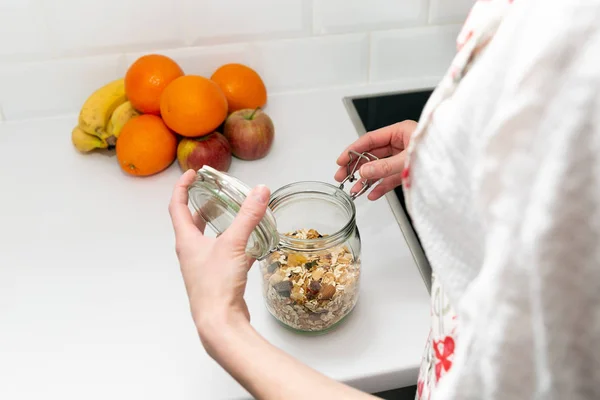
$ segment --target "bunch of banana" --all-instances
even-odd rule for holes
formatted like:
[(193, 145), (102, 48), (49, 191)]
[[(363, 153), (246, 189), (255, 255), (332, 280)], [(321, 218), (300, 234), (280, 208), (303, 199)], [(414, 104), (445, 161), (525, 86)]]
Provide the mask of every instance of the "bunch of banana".
[(107, 142), (94, 135), (91, 135), (85, 132), (77, 125), (72, 131), (72, 142), (78, 151), (85, 153), (89, 152), (95, 149), (103, 149), (108, 148)]
[(100, 88), (90, 95), (83, 105), (79, 115), (79, 122), (72, 132), (72, 142), (77, 149), (82, 152), (88, 152), (98, 148), (106, 148), (114, 146), (124, 125), (130, 119), (139, 115), (126, 98), (124, 84), (124, 79), (118, 79)]
[(141, 115), (138, 111), (133, 108), (132, 104), (128, 100), (122, 104), (118, 106), (112, 114), (107, 126), (107, 130), (109, 144), (113, 137), (115, 143), (121, 132), (125, 124), (131, 119), (140, 115)]

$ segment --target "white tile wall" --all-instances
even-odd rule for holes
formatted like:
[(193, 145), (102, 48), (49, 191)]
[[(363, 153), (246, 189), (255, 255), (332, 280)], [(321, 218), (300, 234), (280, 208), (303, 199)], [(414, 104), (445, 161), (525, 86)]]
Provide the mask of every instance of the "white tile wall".
[(475, 2), (475, 0), (430, 0), (430, 7), (429, 22), (433, 24), (456, 23), (463, 23), (469, 11)]
[[(368, 33), (338, 35), (321, 38), (305, 38), (270, 41), (262, 41), (239, 44), (234, 44), (155, 51), (173, 58), (178, 62), (186, 74), (209, 76), (220, 66), (226, 63), (237, 62), (245, 64), (255, 69), (265, 80), (268, 91), (272, 93), (321, 87), (365, 82), (368, 78), (369, 58), (369, 47)], [(131, 65), (142, 53), (137, 52), (125, 55), (125, 67)]]
[(35, 7), (35, 2), (31, 0), (2, 0), (0, 3), (0, 59), (15, 57), (22, 57), (26, 56), (48, 54), (50, 49), (44, 30), (44, 23), (42, 9)]
[(426, 23), (427, 16), (427, 2), (420, 0), (315, 0), (314, 7), (314, 31), (319, 34), (355, 31), (390, 29)]
[(155, 0), (60, 0), (43, 2), (50, 36), (55, 44), (59, 53), (68, 55), (77, 54), (87, 54), (103, 53), (126, 50), (140, 50), (158, 46), (164, 47), (182, 45), (183, 43), (178, 15), (177, 1)]
[(5, 65), (0, 67), (0, 102), (6, 120), (31, 118), (38, 116), (47, 116), (78, 111), (85, 99), (97, 88), (119, 77), (118, 71), (122, 71), (123, 57), (119, 55), (108, 55), (102, 56), (41, 62), (33, 62)]
[(257, 43), (252, 50), (258, 71), (268, 78), (266, 82), (269, 91), (276, 92), (365, 82), (368, 78), (368, 33), (341, 35), (320, 38), (314, 38), (267, 42)]
[(372, 41), (371, 48), (371, 69), (370, 80), (375, 81), (387, 81), (400, 80), (417, 76), (429, 77), (443, 75), (455, 53), (455, 40), (461, 25), (449, 25), (447, 26), (434, 26), (383, 32), (376, 32), (371, 34)]
[(458, 23), (464, 19), (473, 0), (139, 0), (0, 0), (0, 108), (5, 120), (10, 120), (77, 112), (85, 98), (97, 87), (124, 74), (128, 66), (140, 55), (152, 52), (169, 55), (181, 65), (185, 72), (207, 76), (223, 63), (238, 62), (248, 64), (261, 74), (270, 92), (294, 91), (321, 87), (434, 76), (440, 76), (453, 54)]
[(311, 0), (216, 0), (212, 1), (182, 0), (185, 11), (183, 17), (187, 41), (193, 44), (202, 44), (236, 40), (244, 42), (252, 39), (309, 35), (311, 27)]

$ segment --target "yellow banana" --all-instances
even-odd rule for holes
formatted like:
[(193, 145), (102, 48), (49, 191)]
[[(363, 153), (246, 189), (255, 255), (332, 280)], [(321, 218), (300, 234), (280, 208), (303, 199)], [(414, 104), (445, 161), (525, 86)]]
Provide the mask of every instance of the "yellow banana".
[(115, 109), (111, 117), (107, 127), (107, 132), (108, 136), (106, 140), (110, 146), (114, 146), (119, 136), (124, 125), (131, 119), (140, 115), (141, 115), (138, 111), (133, 108), (132, 104), (128, 100)]
[(85, 133), (96, 136), (102, 140), (106, 140), (108, 136), (107, 130), (107, 126), (113, 112), (116, 108), (127, 100), (125, 94), (124, 79), (118, 79), (98, 89), (90, 95), (83, 105), (79, 115), (79, 125)]
[(108, 144), (103, 140), (96, 136), (88, 134), (82, 130), (80, 126), (76, 126), (72, 131), (72, 137), (71, 135), (72, 142), (78, 151), (85, 153), (89, 152), (97, 148), (107, 148)]

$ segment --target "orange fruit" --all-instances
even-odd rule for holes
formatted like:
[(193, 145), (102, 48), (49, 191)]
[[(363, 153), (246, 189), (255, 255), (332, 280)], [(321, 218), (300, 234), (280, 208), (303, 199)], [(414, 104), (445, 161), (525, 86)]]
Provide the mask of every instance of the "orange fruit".
[(250, 108), (253, 109), (264, 106), (267, 101), (267, 93), (265, 85), (263, 81), (257, 72), (248, 66), (241, 64), (232, 63), (224, 65), (217, 69), (210, 79), (217, 83), (226, 96), (229, 107), (229, 113), (242, 109)]
[(174, 131), (186, 137), (198, 137), (211, 133), (226, 119), (228, 106), (225, 96), (216, 83), (204, 77), (193, 75), (187, 75), (178, 78), (169, 84), (165, 89), (161, 97), (161, 115), (167, 126)]
[(129, 174), (140, 176), (146, 176), (155, 174), (165, 169), (172, 164), (176, 157), (177, 144), (177, 139), (174, 133), (169, 130), (160, 117), (153, 115), (146, 114), (134, 118), (130, 120), (125, 124), (117, 141), (116, 148), (116, 153), (117, 159), (122, 169)]
[(160, 98), (163, 91), (167, 85), (177, 78), (183, 75), (183, 71), (175, 61), (168, 57), (156, 54), (150, 54), (138, 58), (129, 68), (125, 77), (125, 91), (127, 97), (135, 109), (143, 113), (159, 115), (160, 111)]

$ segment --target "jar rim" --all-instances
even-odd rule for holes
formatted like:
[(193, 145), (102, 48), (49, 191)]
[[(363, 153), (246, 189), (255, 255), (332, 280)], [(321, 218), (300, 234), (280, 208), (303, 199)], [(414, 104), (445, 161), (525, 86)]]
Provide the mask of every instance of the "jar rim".
[[(273, 192), (269, 203), (269, 207), (274, 214), (278, 207), (286, 200), (307, 193), (318, 193), (331, 196), (331, 190), (333, 190), (333, 198), (338, 199), (337, 204), (344, 207), (348, 213), (349, 217), (345, 224), (337, 231), (323, 238), (307, 239), (293, 238), (280, 233), (278, 247), (299, 251), (322, 251), (344, 242), (354, 231), (356, 224), (356, 208), (352, 197), (347, 193), (337, 186), (326, 182), (313, 180), (307, 180), (303, 181), (297, 181), (283, 186)], [(300, 187), (305, 187), (310, 186), (312, 190), (296, 190)]]

